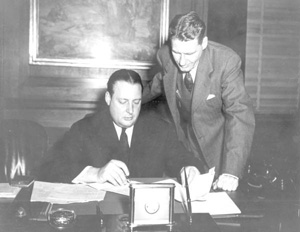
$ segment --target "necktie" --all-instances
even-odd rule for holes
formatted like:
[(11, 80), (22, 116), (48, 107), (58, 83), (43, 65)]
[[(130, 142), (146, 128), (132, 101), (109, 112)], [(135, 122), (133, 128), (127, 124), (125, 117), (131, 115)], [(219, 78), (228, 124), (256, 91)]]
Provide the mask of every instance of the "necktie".
[(192, 77), (190, 73), (186, 73), (184, 80), (184, 83), (188, 91), (191, 92), (193, 88), (193, 81)]
[(129, 150), (128, 138), (126, 133), (125, 132), (126, 128), (122, 128), (122, 130), (120, 138), (120, 144), (122, 148), (123, 151), (126, 152)]

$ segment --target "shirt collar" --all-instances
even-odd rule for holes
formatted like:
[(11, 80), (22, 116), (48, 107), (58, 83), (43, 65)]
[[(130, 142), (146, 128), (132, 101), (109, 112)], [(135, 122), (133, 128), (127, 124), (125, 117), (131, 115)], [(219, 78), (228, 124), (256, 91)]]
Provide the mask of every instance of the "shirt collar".
[[(126, 133), (128, 138), (128, 142), (129, 146), (131, 146), (131, 142), (133, 130), (134, 126), (130, 126), (132, 127), (126, 128), (125, 133)], [(118, 135), (118, 139), (120, 140), (121, 132), (122, 132), (122, 128), (113, 122), (117, 135)]]
[[(190, 73), (194, 83), (195, 83), (195, 79), (198, 66), (199, 62), (199, 60), (194, 67), (189, 73)], [(183, 78), (185, 78), (185, 72), (183, 75)]]

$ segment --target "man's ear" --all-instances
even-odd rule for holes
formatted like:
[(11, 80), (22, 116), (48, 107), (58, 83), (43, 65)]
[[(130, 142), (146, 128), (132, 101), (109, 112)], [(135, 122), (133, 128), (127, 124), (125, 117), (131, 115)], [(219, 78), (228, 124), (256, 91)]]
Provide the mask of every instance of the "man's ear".
[(106, 90), (105, 97), (105, 101), (109, 107), (111, 100), (111, 96), (109, 92), (107, 91)]
[(202, 45), (202, 50), (203, 50), (207, 47), (208, 43), (208, 39), (207, 36), (205, 36), (202, 41), (201, 47)]

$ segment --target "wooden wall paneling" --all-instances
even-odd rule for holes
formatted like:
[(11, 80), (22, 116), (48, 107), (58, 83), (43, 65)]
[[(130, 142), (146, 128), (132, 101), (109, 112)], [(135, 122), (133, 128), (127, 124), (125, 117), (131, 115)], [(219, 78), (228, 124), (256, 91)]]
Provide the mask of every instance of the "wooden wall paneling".
[(19, 44), (19, 36), (20, 38), (19, 30), (21, 25), (19, 23), (20, 16), (19, 12), (22, 4), (26, 2), (13, 0), (11, 1), (6, 0), (3, 2), (4, 6), (4, 28), (3, 33), (4, 39), (3, 58), (4, 56), (3, 65), (4, 68), (3, 73), (4, 79), (3, 86), (4, 84), (3, 93), (5, 98), (10, 97), (18, 97), (18, 92), (19, 68), (19, 59), (20, 55)]
[(241, 57), (242, 61), (242, 69), (245, 70), (245, 55), (246, 47), (247, 25), (247, 0), (208, 0), (208, 6), (207, 33), (208, 39), (225, 45), (231, 48)]
[(169, 21), (171, 21), (177, 14), (181, 14), (186, 13), (190, 11), (194, 11), (198, 13), (201, 18), (206, 22), (207, 22), (207, 12), (208, 4), (209, 0), (170, 0), (170, 4)]
[(191, 5), (193, 0), (184, 0), (186, 1), (178, 0), (169, 0), (169, 7), (170, 5), (169, 12), (169, 21), (171, 21), (177, 14), (181, 14), (186, 13), (190, 11), (191, 11)]
[(3, 86), (4, 76), (3, 72), (4, 72), (3, 64), (4, 58), (3, 54), (4, 44), (4, 16), (3, 12), (4, 10), (4, 6), (3, 1), (0, 1), (0, 120), (3, 118), (3, 114), (4, 104), (3, 100), (4, 96), (3, 91)]

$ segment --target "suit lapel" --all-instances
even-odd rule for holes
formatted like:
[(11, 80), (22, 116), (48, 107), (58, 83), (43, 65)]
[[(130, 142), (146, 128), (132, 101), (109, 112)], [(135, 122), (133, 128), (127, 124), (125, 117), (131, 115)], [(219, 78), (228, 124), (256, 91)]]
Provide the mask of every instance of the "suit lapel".
[(178, 73), (178, 70), (176, 66), (170, 61), (168, 67), (169, 65), (168, 71), (164, 77), (164, 84), (165, 92), (167, 96), (167, 99), (170, 110), (176, 125), (180, 124), (179, 123), (179, 114), (177, 109), (176, 96), (176, 85)]
[[(112, 119), (110, 116), (110, 114), (108, 108), (104, 110), (103, 111), (102, 113), (98, 113), (97, 118), (95, 121), (94, 126), (95, 124), (95, 129), (97, 128), (96, 135), (96, 141), (105, 141), (106, 144), (110, 147), (116, 147), (118, 144), (118, 137), (115, 129), (113, 123)], [(97, 124), (102, 125), (101, 127), (97, 127), (97, 126)], [(100, 144), (96, 142), (97, 146), (100, 146)]]
[(207, 49), (205, 50), (204, 50), (199, 62), (197, 70), (193, 93), (191, 109), (192, 113), (200, 106), (205, 104), (206, 99), (209, 94), (211, 81), (210, 76), (210, 74), (213, 70), (211, 63), (209, 58)]

